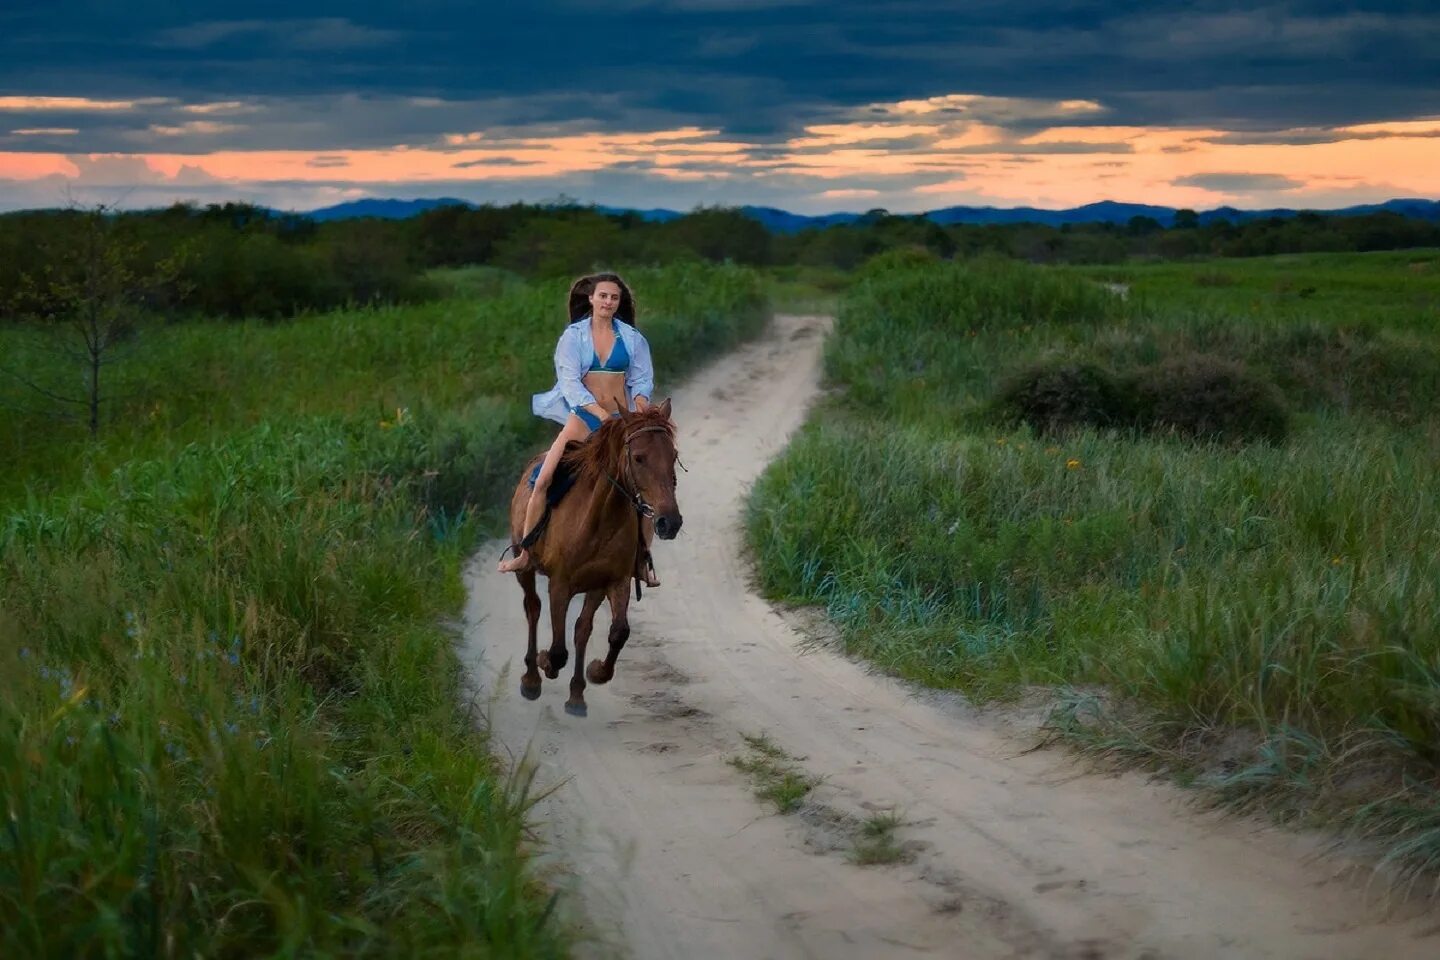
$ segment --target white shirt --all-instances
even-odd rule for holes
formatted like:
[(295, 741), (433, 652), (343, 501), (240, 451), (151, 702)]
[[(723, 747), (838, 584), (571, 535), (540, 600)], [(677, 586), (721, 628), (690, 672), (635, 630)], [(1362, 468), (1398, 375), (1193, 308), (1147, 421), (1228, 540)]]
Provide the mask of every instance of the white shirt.
[[(591, 330), (591, 316), (587, 315), (567, 326), (558, 340), (554, 358), (557, 381), (554, 387), (543, 393), (532, 395), (532, 410), (535, 415), (564, 424), (573, 409), (595, 403), (595, 398), (582, 382), (596, 356)], [(653, 397), (654, 377), (649, 343), (636, 327), (615, 318), (612, 322), (625, 345), (631, 361), (626, 373), (626, 404), (628, 409), (634, 409), (634, 396)]]

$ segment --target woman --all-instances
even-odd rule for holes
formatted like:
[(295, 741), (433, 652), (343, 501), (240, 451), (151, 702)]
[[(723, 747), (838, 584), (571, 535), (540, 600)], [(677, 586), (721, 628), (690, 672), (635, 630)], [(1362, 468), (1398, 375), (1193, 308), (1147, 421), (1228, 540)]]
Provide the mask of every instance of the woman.
[[(561, 335), (553, 358), (558, 382), (550, 391), (533, 396), (532, 409), (536, 415), (562, 423), (562, 428), (544, 457), (527, 505), (524, 530), (532, 531), (544, 512), (547, 491), (567, 442), (584, 440), (619, 408), (646, 410), (653, 392), (653, 370), (648, 342), (635, 326), (636, 316), (632, 293), (621, 278), (610, 272), (579, 279), (571, 287), (568, 312), (572, 321)], [(518, 572), (530, 564), (529, 550), (521, 548), (518, 555), (501, 560), (497, 570), (503, 573)], [(647, 562), (641, 575), (648, 586), (660, 586), (652, 565)]]

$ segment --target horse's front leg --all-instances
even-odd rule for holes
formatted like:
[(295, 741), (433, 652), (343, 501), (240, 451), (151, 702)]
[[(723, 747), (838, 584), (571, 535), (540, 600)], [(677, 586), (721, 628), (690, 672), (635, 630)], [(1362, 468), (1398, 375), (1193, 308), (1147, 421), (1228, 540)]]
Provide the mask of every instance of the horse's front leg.
[(548, 651), (539, 652), (537, 660), (540, 668), (550, 680), (557, 679), (568, 660), (568, 652), (565, 640), (565, 621), (570, 601), (573, 595), (569, 586), (564, 580), (552, 577), (549, 581), (549, 601), (552, 630), (552, 642)]
[(517, 577), (524, 592), (524, 607), (527, 623), (527, 651), (524, 659), (525, 671), (521, 679), (521, 692), (523, 697), (529, 700), (536, 700), (541, 694), (541, 677), (537, 667), (537, 634), (538, 622), (541, 609), (541, 601), (536, 590), (536, 573), (532, 568), (518, 572)]
[(610, 587), (608, 591), (612, 619), (609, 635), (609, 647), (604, 661), (597, 659), (591, 661), (586, 670), (586, 675), (591, 682), (604, 685), (612, 679), (616, 662), (630, 634), (630, 628), (628, 622), (628, 605), (630, 597), (630, 582), (627, 578)]
[(566, 713), (576, 716), (583, 717), (587, 715), (587, 706), (584, 700), (585, 681), (582, 675), (582, 667), (589, 638), (592, 632), (594, 617), (601, 602), (605, 599), (606, 590), (593, 590), (586, 593), (582, 609), (574, 628), (574, 641), (576, 661), (573, 675), (570, 685), (570, 696), (565, 705)]

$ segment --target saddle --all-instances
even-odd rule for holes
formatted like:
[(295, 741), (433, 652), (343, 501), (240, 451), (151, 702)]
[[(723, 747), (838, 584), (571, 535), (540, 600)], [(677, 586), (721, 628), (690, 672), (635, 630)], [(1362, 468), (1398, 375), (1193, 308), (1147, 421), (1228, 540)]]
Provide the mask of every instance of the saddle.
[[(557, 465), (547, 492), (545, 510), (534, 528), (518, 545), (514, 544), (506, 548), (506, 552), (530, 548), (537, 541), (548, 525), (553, 510), (574, 485), (577, 479), (576, 473), (563, 458)], [(635, 600), (639, 601), (642, 594), (639, 568), (645, 566), (654, 569), (653, 557), (650, 551), (644, 547), (642, 542), (635, 578)], [(528, 479), (529, 487), (534, 488), (544, 460), (537, 462), (531, 471)], [(567, 454), (580, 445), (572, 440), (566, 447)]]
[[(546, 499), (547, 507), (552, 508), (558, 505), (566, 494), (574, 485), (577, 478), (572, 468), (562, 459), (557, 465), (548, 490)], [(530, 473), (528, 481), (530, 488), (534, 487), (544, 460), (537, 462)], [(577, 444), (571, 443), (567, 445), (567, 453), (574, 449)]]

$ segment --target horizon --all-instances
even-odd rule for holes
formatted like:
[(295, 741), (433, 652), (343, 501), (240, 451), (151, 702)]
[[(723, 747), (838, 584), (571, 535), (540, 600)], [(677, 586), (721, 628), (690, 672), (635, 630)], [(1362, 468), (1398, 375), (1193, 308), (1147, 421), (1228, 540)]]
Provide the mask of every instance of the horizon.
[(98, 0), (0, 13), (0, 210), (51, 208), (75, 201), (135, 208), (237, 201), (300, 212), (363, 199), (452, 197), (470, 203), (542, 203), (561, 195), (628, 209), (764, 206), (810, 216), (879, 208), (910, 215), (957, 206), (1064, 210), (1104, 201), (1195, 209), (1334, 209), (1440, 193), (1440, 14), (1406, 0), (1339, 6), (1325, 0), (1241, 7), (1229, 2), (1084, 8), (1058, 0), (987, 1), (959, 11), (938, 0), (904, 0), (903, 18), (881, 5), (804, 0), (553, 0), (519, 10), (478, 11), (454, 0), (430, 0), (414, 9), (358, 12), (314, 2), (254, 2), (240, 20), (216, 4), (179, 12), (149, 0), (118, 10)]
[[(1244, 213), (1260, 213), (1276, 210), (1324, 214), (1340, 213), (1362, 206), (1382, 206), (1388, 203), (1428, 203), (1440, 205), (1440, 197), (1392, 197), (1370, 203), (1328, 208), (1301, 206), (1282, 207), (1223, 204), (1211, 207), (1189, 208), (1135, 201), (1104, 199), (1069, 207), (1044, 207), (1022, 204), (1007, 206), (988, 204), (961, 204), (910, 211), (898, 211), (885, 208), (838, 208), (805, 215), (770, 204), (698, 204), (687, 209), (662, 206), (622, 206), (568, 197), (537, 201), (505, 200), (470, 201), (450, 196), (393, 196), (376, 194), (305, 209), (276, 207), (239, 198), (231, 198), (224, 201), (201, 201), (179, 197), (171, 202), (142, 207), (128, 206), (115, 208), (126, 213), (157, 211), (179, 204), (203, 207), (209, 203), (247, 204), (286, 215), (303, 215), (370, 202), (409, 204), (435, 202), (439, 205), (466, 204), (473, 206), (504, 206), (515, 204), (554, 208), (569, 206), (624, 212), (665, 212), (684, 216), (706, 209), (762, 209), (811, 218), (846, 216), (861, 217), (877, 209), (894, 216), (921, 216), (953, 209), (991, 210), (996, 211), (1034, 210), (1044, 213), (1063, 213), (1103, 205), (1177, 210), (1190, 209), (1201, 215), (1222, 210), (1233, 210)], [(66, 209), (62, 204), (57, 206), (0, 209), (0, 215), (15, 213), (40, 213)]]

